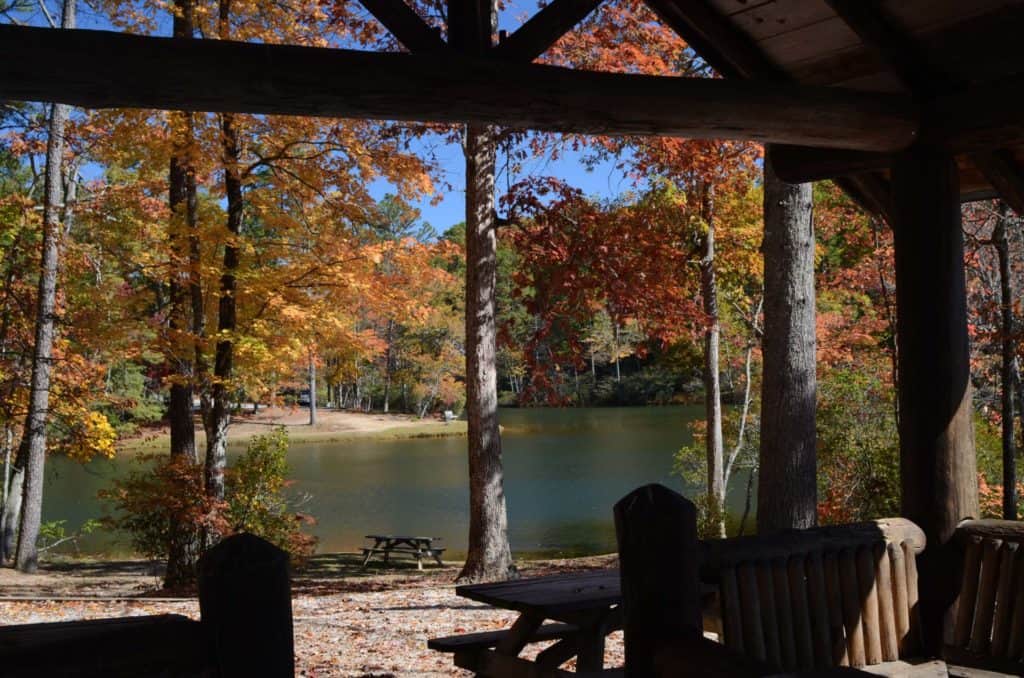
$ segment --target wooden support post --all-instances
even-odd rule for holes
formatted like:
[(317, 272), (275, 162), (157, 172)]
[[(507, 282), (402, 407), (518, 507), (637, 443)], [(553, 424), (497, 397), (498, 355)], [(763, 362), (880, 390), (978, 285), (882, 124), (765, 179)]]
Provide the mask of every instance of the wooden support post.
[(224, 678), (256, 676), (291, 678), (294, 674), (294, 648), (288, 554), (265, 540), (250, 534), (244, 533), (229, 537), (209, 550), (200, 561), (198, 586), (202, 624), (213, 649), (220, 676)]
[(816, 522), (817, 498), (816, 458), (816, 318), (814, 276), (814, 256), (815, 242), (812, 214), (812, 193), (810, 184), (785, 184), (775, 174), (772, 165), (772, 151), (770, 147), (765, 164), (764, 214), (765, 229), (763, 247), (765, 278), (762, 403), (762, 414), (757, 511), (758, 531), (763, 534), (782, 529), (813, 527)]
[(654, 676), (658, 656), (685, 641), (696, 642), (702, 638), (702, 627), (698, 577), (699, 561), (696, 522), (696, 508), (690, 501), (661, 485), (651, 484), (633, 491), (615, 505), (614, 512), (620, 564), (626, 675), (631, 678)]
[(964, 258), (957, 168), (946, 151), (920, 146), (899, 156), (893, 169), (895, 260), (897, 290), (899, 427), (901, 466), (902, 514), (922, 527), (927, 537), (927, 548), (920, 558), (920, 616), (924, 623), (927, 651), (939, 650), (943, 620), (957, 592), (955, 552), (948, 544), (959, 521), (979, 515), (972, 412), (966, 308)]

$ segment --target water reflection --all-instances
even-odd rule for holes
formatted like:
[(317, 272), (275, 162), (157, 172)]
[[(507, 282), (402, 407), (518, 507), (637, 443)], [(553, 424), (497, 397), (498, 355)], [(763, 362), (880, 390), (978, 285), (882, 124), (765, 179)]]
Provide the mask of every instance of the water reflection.
[[(510, 539), (514, 551), (520, 554), (573, 555), (614, 551), (615, 541), (610, 508), (616, 500), (640, 484), (657, 481), (679, 488), (679, 480), (670, 476), (673, 452), (691, 440), (685, 423), (701, 414), (696, 407), (504, 410), (501, 414)], [(295, 494), (309, 497), (303, 509), (316, 517), (321, 552), (353, 550), (362, 545), (365, 533), (411, 533), (440, 537), (452, 556), (464, 551), (467, 530), (468, 480), (464, 438), (385, 441), (349, 441), (341, 443), (292, 444), (290, 458)], [(99, 460), (83, 467), (61, 458), (49, 464), (44, 520), (66, 519), (71, 528), (102, 513), (95, 493), (124, 471), (127, 462)], [(83, 544), (87, 551), (106, 554), (124, 553), (128, 545), (108, 534), (91, 535)]]

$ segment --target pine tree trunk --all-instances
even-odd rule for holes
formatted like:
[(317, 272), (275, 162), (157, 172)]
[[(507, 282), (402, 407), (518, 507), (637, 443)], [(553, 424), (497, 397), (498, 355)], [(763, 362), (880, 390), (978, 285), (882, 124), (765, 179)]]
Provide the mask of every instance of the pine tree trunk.
[[(69, 111), (67, 106), (53, 103), (48, 130), (45, 177), (42, 254), (38, 285), (34, 348), (28, 410), (21, 444), (24, 450), (24, 484), (15, 561), (16, 568), (23, 572), (36, 572), (38, 565), (37, 543), (41, 523), (52, 361), (55, 337), (56, 289), (60, 263), (60, 247), (63, 234), (61, 220), (64, 198), (63, 163), (65, 129)], [(62, 29), (75, 28), (75, 0), (65, 0), (63, 8)]]
[(817, 485), (816, 472), (816, 364), (813, 203), (811, 184), (792, 185), (783, 183), (770, 168), (770, 150), (765, 166), (764, 211), (765, 230), (763, 245), (765, 287), (761, 435), (757, 505), (758, 533), (765, 534), (788, 528), (806, 528), (816, 524)]
[[(189, 351), (181, 348), (180, 334), (191, 332), (195, 327), (192, 265), (193, 253), (192, 239), (197, 220), (195, 175), (191, 165), (192, 130), (191, 113), (170, 113), (175, 139), (169, 170), (170, 243), (173, 256), (186, 259), (190, 264), (188, 270), (182, 271), (176, 266), (172, 268), (170, 284), (170, 310), (168, 324), (176, 348), (172, 366), (174, 380), (171, 386), (168, 414), (170, 433), (170, 456), (185, 463), (198, 464), (192, 408), (196, 346), (194, 336)], [(194, 579), (199, 547), (198, 536), (193, 528), (174, 520), (171, 531), (167, 569), (163, 585), (168, 588), (178, 587)], [(192, 0), (177, 0), (172, 31), (176, 38), (193, 38)]]
[(459, 576), (461, 582), (505, 579), (514, 573), (507, 533), (507, 518), (503, 481), (502, 455), (497, 406), (496, 337), (496, 224), (494, 208), (494, 190), (496, 147), (494, 130), (490, 127), (469, 125), (466, 131), (466, 360), (470, 504), (470, 524), (467, 560)]
[(715, 229), (711, 188), (706, 186), (702, 196), (701, 213), (708, 230), (704, 239), (704, 251), (700, 266), (703, 307), (707, 324), (704, 334), (704, 380), (706, 424), (707, 490), (710, 509), (720, 537), (725, 537), (725, 490), (721, 395), (719, 364), (720, 327), (715, 269)]
[(1013, 302), (1011, 278), (1009, 244), (1005, 226), (1005, 222), (1008, 217), (1005, 205), (1001, 205), (993, 235), (993, 239), (998, 256), (1000, 277), (1001, 345), (1001, 396), (1003, 491), (1003, 519), (1010, 520), (1017, 520), (1015, 423), (1014, 382), (1015, 341), (1013, 334)]
[(309, 361), (308, 373), (309, 393), (309, 425), (312, 427), (317, 425), (316, 380), (316, 368), (315, 361), (311, 353)]

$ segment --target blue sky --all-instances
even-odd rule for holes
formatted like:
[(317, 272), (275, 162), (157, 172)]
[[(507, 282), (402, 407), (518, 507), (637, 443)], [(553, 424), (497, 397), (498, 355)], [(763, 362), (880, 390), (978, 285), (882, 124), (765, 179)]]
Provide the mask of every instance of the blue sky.
[[(507, 185), (526, 175), (544, 175), (557, 177), (583, 190), (586, 194), (598, 197), (609, 197), (629, 188), (629, 180), (610, 163), (606, 162), (593, 167), (584, 167), (580, 152), (567, 151), (557, 160), (539, 158), (525, 161), (518, 176), (510, 177), (502, 170), (504, 159), (499, 155), (498, 162), (500, 174), (497, 178), (498, 196), (502, 193)], [(437, 161), (450, 188), (444, 192), (441, 200), (435, 204), (428, 198), (415, 205), (420, 209), (423, 220), (429, 222), (438, 232), (442, 232), (454, 224), (464, 220), (464, 161), (461, 149), (457, 144), (439, 144), (435, 141), (430, 149)], [(512, 32), (537, 9), (536, 0), (512, 0), (504, 3), (505, 7), (499, 14), (499, 28)], [(111, 24), (81, 1), (78, 4), (78, 26), (83, 29), (111, 30)], [(45, 26), (47, 21), (36, 4), (31, 4), (29, 10), (16, 16), (19, 21), (30, 25)], [(379, 199), (394, 189), (385, 182), (380, 181), (371, 186), (371, 193)], [(51, 0), (47, 3), (57, 21), (60, 16), (60, 3)], [(159, 27), (157, 33), (170, 34), (169, 16)]]

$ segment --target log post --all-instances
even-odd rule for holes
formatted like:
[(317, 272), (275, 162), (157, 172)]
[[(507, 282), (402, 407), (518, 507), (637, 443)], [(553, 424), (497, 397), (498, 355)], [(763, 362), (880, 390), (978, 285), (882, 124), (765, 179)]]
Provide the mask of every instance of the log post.
[(928, 651), (939, 650), (942, 624), (957, 592), (955, 551), (949, 543), (959, 521), (979, 515), (970, 380), (963, 241), (957, 168), (948, 152), (926, 147), (917, 147), (900, 155), (893, 168), (894, 234), (897, 301), (899, 423), (902, 514), (919, 525), (927, 535), (927, 546), (920, 559), (920, 609)]
[(202, 623), (222, 678), (264, 675), (269, 678), (294, 676), (294, 648), (288, 554), (270, 543), (254, 535), (243, 533), (226, 538), (207, 552), (200, 561), (198, 588)]
[(698, 642), (702, 636), (701, 610), (698, 578), (699, 560), (695, 505), (685, 498), (661, 485), (652, 484), (634, 490), (615, 505), (614, 514), (620, 564), (626, 675), (632, 678), (654, 676), (657, 657), (685, 641)]

